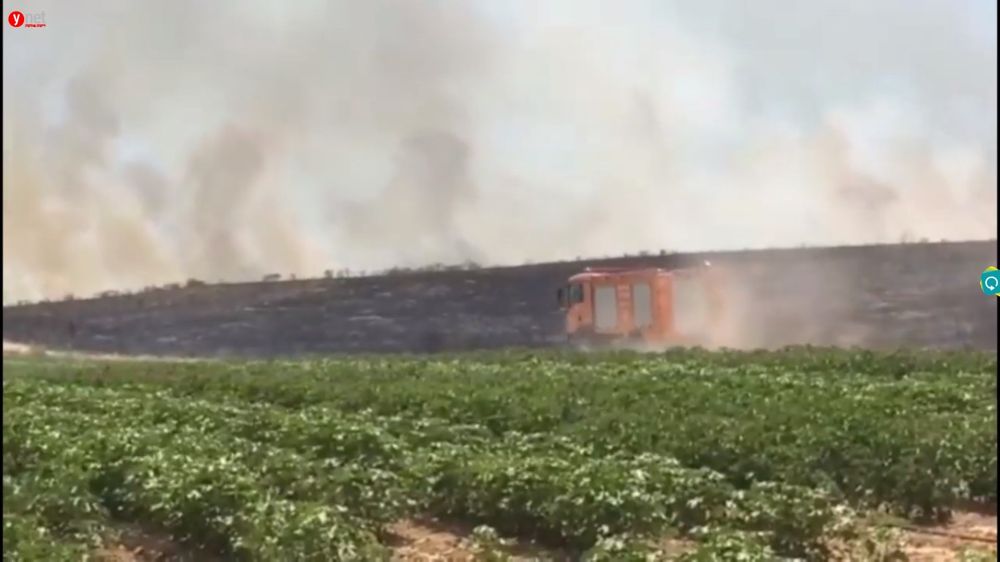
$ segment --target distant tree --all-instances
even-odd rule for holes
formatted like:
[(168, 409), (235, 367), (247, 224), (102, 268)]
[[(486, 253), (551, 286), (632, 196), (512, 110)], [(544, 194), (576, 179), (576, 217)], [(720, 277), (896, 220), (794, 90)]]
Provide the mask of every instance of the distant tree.
[(195, 287), (205, 286), (206, 284), (205, 282), (194, 278), (189, 278), (186, 283), (186, 287), (190, 288)]

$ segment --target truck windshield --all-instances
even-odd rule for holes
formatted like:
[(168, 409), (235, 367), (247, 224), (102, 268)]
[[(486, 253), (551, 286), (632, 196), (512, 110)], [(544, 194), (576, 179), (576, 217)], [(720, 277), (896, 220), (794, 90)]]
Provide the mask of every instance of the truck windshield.
[(571, 284), (557, 289), (557, 297), (560, 307), (568, 307), (576, 303), (583, 302), (584, 298), (583, 288), (581, 284)]
[(569, 285), (569, 303), (572, 304), (576, 303), (583, 302), (584, 298), (583, 286), (577, 283)]

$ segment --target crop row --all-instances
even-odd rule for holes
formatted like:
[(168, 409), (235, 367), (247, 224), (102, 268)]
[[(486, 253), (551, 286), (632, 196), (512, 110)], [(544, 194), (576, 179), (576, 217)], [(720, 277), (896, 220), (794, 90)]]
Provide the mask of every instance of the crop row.
[(286, 498), (267, 485), (267, 479), (290, 480), (301, 476), (294, 455), (256, 448), (248, 443), (183, 427), (133, 426), (129, 420), (79, 414), (45, 406), (22, 405), (11, 420), (5, 411), (4, 440), (15, 452), (9, 454), (30, 457), (31, 462), (9, 467), (6, 449), (4, 472), (12, 487), (24, 489), (30, 502), (19, 511), (42, 518), (57, 533), (88, 519), (97, 527), (107, 524), (110, 517), (165, 529), (178, 539), (217, 550), (235, 559), (347, 559), (378, 544), (339, 504)]
[(623, 354), (591, 357), (551, 354), (505, 354), (428, 360), (379, 358), (298, 363), (206, 363), (190, 365), (127, 364), (100, 372), (83, 372), (68, 378), (56, 370), (60, 381), (169, 388), (174, 395), (216, 400), (235, 399), (299, 408), (317, 405), (338, 410), (482, 427), (494, 435), (549, 433), (586, 445), (603, 454), (655, 454), (678, 459), (683, 465), (717, 470), (738, 488), (766, 480), (822, 488), (840, 497), (865, 505), (888, 503), (919, 517), (945, 517), (957, 501), (996, 502), (996, 358), (984, 354), (837, 352), (826, 350), (802, 350), (780, 353), (713, 354), (685, 351), (658, 356)]
[(348, 559), (361, 553), (372, 558), (379, 549), (375, 536), (380, 523), (408, 514), (429, 513), (491, 524), (507, 533), (585, 549), (606, 537), (622, 533), (657, 533), (671, 527), (692, 532), (707, 527), (761, 531), (776, 551), (792, 554), (822, 556), (824, 541), (849, 515), (821, 493), (787, 485), (759, 484), (741, 492), (714, 471), (683, 468), (674, 460), (655, 454), (606, 456), (562, 438), (542, 435), (494, 437), (475, 427), (453, 429), (433, 421), (407, 425), (400, 419), (381, 420), (366, 414), (347, 414), (319, 406), (296, 412), (270, 406), (185, 399), (139, 387), (104, 388), (54, 385), (19, 379), (4, 382), (4, 490), (32, 490), (29, 503), (12, 502), (10, 510), (47, 521), (55, 531), (65, 533), (87, 520), (99, 527), (110, 518), (136, 520), (165, 529), (182, 539), (245, 559)]

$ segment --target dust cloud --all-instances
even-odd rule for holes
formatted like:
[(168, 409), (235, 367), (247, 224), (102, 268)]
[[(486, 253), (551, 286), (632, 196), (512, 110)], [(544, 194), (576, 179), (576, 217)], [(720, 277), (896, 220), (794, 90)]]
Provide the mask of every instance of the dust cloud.
[(46, 29), (4, 29), (3, 174), (4, 302), (184, 281), (255, 280), (270, 272), (311, 276), (332, 268), (360, 270), (468, 261), (499, 264), (647, 250), (689, 250), (995, 237), (996, 227), (996, 8), (977, 2), (824, 0), (790, 7), (785, 2), (661, 1), (438, 2), (374, 1), (163, 3), (29, 1), (20, 10), (46, 13)]

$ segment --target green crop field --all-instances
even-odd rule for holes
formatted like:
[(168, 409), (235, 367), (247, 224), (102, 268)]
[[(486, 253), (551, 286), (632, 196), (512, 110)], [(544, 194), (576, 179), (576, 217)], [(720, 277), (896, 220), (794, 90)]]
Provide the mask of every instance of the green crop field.
[(147, 362), (25, 358), (5, 359), (3, 388), (4, 560), (81, 560), (116, 540), (124, 525), (137, 526), (223, 560), (389, 560), (394, 548), (388, 527), (402, 520), (435, 520), (476, 527), (476, 548), (484, 561), (507, 557), (499, 536), (541, 546), (540, 554), (592, 560), (733, 560), (889, 558), (872, 539), (872, 520), (946, 521), (953, 510), (995, 509), (997, 492), (996, 355), (970, 352), (875, 352), (798, 348), (775, 352), (559, 353), (518, 352), (432, 357), (376, 357), (288, 362)]

